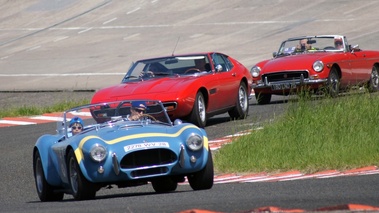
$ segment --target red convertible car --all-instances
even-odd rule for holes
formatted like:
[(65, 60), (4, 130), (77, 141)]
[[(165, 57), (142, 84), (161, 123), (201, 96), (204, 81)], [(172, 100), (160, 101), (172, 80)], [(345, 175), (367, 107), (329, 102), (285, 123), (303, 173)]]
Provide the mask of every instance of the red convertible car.
[(305, 36), (288, 39), (280, 44), (279, 52), (274, 52), (272, 59), (262, 61), (256, 64), (251, 70), (253, 77), (253, 84), (252, 84), (258, 104), (266, 104), (270, 103), (272, 95), (286, 95), (306, 89), (307, 91), (322, 92), (336, 98), (340, 91), (355, 86), (366, 86), (370, 92), (378, 91), (379, 85), (378, 79), (379, 59), (379, 51), (365, 50), (361, 50), (358, 45), (353, 46), (349, 45), (345, 36), (337, 35), (321, 35), (317, 36)]
[(152, 99), (161, 100), (166, 109), (169, 116), (173, 120), (178, 118), (192, 123), (200, 127), (204, 127), (208, 118), (215, 115), (228, 112), (232, 119), (243, 119), (248, 115), (249, 105), (249, 98), (251, 91), (252, 78), (251, 74), (247, 68), (239, 62), (231, 57), (221, 53), (213, 52), (206, 53), (176, 55), (139, 60), (132, 64), (120, 84), (99, 90), (93, 96), (91, 103), (97, 103), (128, 99)]

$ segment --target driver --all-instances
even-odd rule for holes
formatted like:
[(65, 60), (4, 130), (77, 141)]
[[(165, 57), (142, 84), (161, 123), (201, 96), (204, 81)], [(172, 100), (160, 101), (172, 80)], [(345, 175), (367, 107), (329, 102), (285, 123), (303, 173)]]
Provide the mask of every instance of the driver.
[(296, 51), (301, 51), (301, 52), (309, 50), (313, 49), (311, 48), (313, 47), (309, 44), (308, 43), (308, 39), (303, 39), (299, 40), (299, 43), (296, 48)]
[(340, 50), (344, 49), (342, 38), (336, 38), (334, 39), (335, 49)]
[(135, 121), (140, 119), (143, 114), (145, 113), (146, 109), (147, 109), (146, 104), (144, 101), (134, 101), (133, 103), (132, 101), (132, 106), (130, 110), (131, 114), (127, 116), (127, 119), (131, 121)]
[(195, 59), (195, 65), (196, 69), (199, 69), (201, 71), (205, 70), (205, 66), (206, 64), (205, 59)]

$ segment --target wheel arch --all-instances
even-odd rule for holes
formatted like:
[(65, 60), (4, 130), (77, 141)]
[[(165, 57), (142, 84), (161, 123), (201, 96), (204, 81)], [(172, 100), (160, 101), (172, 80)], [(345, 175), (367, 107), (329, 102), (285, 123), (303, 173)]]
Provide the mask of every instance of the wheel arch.
[(67, 171), (68, 171), (68, 167), (69, 165), (67, 163), (69, 159), (68, 160), (68, 155), (72, 150), (73, 152), (75, 157), (81, 171), (83, 175), (88, 181), (92, 181), (92, 177), (91, 179), (90, 176), (89, 176), (85, 167), (83, 152), (79, 147), (74, 148), (73, 146), (68, 146), (66, 150), (65, 156), (66, 156), (65, 162), (66, 162)]
[(209, 101), (209, 94), (207, 89), (203, 87), (200, 87), (198, 91), (199, 93), (200, 91), (203, 95), (204, 100), (206, 105), (206, 112), (207, 112)]
[(41, 147), (35, 146), (33, 150), (33, 171), (35, 168), (36, 161), (35, 163), (36, 153), (38, 152), (41, 159), (41, 162), (44, 175), (47, 183), (48, 183), (53, 186), (60, 186), (62, 183), (60, 176), (57, 171), (55, 167), (56, 164), (54, 162), (50, 163), (49, 162), (53, 160), (49, 155), (48, 152), (44, 152), (41, 150), (46, 150)]
[(340, 66), (336, 63), (332, 65), (330, 69), (330, 72), (333, 68), (334, 69), (336, 70), (338, 75), (341, 80), (342, 76), (342, 72)]
[[(251, 93), (251, 84), (250, 86), (246, 77), (243, 77), (240, 82), (240, 83), (244, 83), (248, 91), (248, 93), (250, 91)], [(250, 94), (250, 93), (247, 95), (249, 96)]]

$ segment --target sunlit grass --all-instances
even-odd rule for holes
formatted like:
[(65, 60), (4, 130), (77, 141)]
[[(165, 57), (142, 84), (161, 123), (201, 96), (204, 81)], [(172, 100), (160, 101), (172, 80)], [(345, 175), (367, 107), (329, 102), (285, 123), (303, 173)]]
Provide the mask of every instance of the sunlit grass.
[(215, 153), (215, 169), (222, 172), (275, 172), (293, 170), (299, 170), (305, 172), (314, 172), (327, 169), (336, 169), (341, 170), (371, 165), (379, 165), (379, 145), (378, 141), (379, 135), (379, 95), (372, 95), (367, 93), (334, 99), (326, 99), (319, 101), (307, 101), (301, 100), (297, 102), (289, 103), (288, 111), (279, 119), (273, 123), (268, 124), (261, 130), (255, 131), (248, 135), (238, 138), (234, 142), (223, 147)]
[(68, 100), (63, 102), (56, 103), (50, 106), (40, 107), (42, 106), (34, 106), (26, 105), (15, 107), (6, 108), (1, 110), (0, 111), (0, 118), (9, 117), (30, 116), (35, 115), (39, 115), (44, 113), (61, 112), (70, 108), (75, 107), (81, 105), (87, 104), (91, 101), (90, 100), (85, 99), (77, 101), (72, 101)]

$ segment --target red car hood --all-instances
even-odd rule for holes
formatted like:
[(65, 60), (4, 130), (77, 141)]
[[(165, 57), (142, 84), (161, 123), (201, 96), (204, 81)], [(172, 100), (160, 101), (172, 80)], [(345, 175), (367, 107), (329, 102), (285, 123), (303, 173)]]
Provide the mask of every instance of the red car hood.
[(311, 69), (314, 62), (318, 60), (320, 60), (327, 55), (325, 54), (330, 55), (330, 53), (307, 53), (309, 54), (304, 54), (294, 55), (276, 58), (266, 61), (266, 62), (263, 66), (257, 65), (260, 66), (262, 70), (261, 74), (268, 72), (274, 72), (278, 71), (278, 72), (286, 70), (298, 70)]
[(93, 102), (104, 101), (104, 98), (107, 99), (115, 100), (128, 98), (133, 99), (137, 99), (141, 98), (148, 99), (157, 99), (165, 101), (165, 94), (170, 94), (169, 97), (174, 98), (178, 92), (185, 90), (186, 86), (190, 84), (197, 77), (189, 76), (182, 76), (178, 77), (167, 77), (163, 78), (151, 79), (143, 81), (137, 81), (125, 83), (122, 83), (118, 85), (102, 89), (97, 92), (93, 98)]

